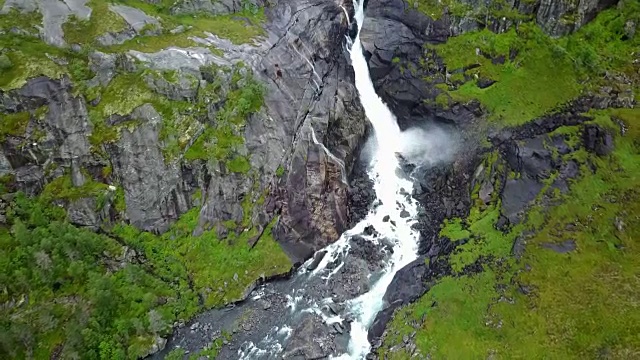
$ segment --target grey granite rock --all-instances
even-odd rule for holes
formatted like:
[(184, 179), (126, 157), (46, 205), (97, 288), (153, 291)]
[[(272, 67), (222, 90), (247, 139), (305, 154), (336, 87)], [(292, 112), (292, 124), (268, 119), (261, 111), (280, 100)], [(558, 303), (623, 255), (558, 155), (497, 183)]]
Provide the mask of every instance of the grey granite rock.
[(110, 4), (109, 7), (110, 10), (115, 12), (121, 16), (127, 23), (131, 27), (132, 27), (137, 34), (142, 34), (146, 30), (158, 30), (162, 27), (157, 19), (146, 14), (146, 13), (139, 9), (123, 5)]

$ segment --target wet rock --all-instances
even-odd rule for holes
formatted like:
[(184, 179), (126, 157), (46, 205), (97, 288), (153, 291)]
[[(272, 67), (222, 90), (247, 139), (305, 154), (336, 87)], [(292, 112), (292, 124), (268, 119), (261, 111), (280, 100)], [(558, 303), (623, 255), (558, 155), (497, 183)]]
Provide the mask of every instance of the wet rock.
[(403, 209), (400, 213), (400, 217), (402, 218), (406, 218), (410, 216), (410, 213), (407, 211)]
[(391, 318), (395, 309), (414, 301), (424, 294), (429, 289), (423, 279), (427, 271), (427, 267), (424, 257), (419, 257), (396, 273), (383, 298), (387, 305), (382, 311), (378, 313), (369, 331), (368, 336), (369, 341), (372, 342), (376, 339), (381, 337), (387, 323)]
[(375, 199), (375, 194), (373, 181), (368, 176), (364, 163), (359, 162), (355, 164), (351, 175), (349, 193), (348, 191), (349, 203), (349, 226), (351, 227), (364, 218), (368, 213), (372, 203)]
[(309, 271), (312, 271), (316, 269), (321, 262), (325, 256), (327, 252), (325, 251), (319, 251), (318, 253), (317, 251), (312, 262), (308, 265), (306, 269)]
[(364, 231), (364, 235), (373, 236), (375, 234), (377, 234), (377, 232), (373, 226), (374, 225), (370, 225), (366, 227), (365, 227)]
[(338, 302), (342, 302), (346, 300), (354, 298), (370, 290), (370, 285), (368, 275), (370, 274), (369, 265), (366, 261), (360, 258), (353, 258), (346, 261), (338, 273), (333, 276), (332, 280), (335, 284), (339, 284), (341, 285), (332, 289), (334, 299)]
[(315, 315), (307, 315), (301, 320), (299, 325), (294, 329), (284, 348), (283, 359), (318, 359), (325, 358), (330, 354), (334, 344), (333, 338), (330, 336), (331, 328), (323, 322), (319, 316)]
[(387, 258), (388, 254), (382, 253), (378, 242), (370, 241), (360, 236), (356, 235), (351, 238), (350, 242), (352, 245), (349, 251), (349, 255), (366, 261), (372, 271), (379, 269), (383, 266), (382, 262)]
[(541, 245), (542, 247), (562, 254), (570, 252), (576, 249), (576, 245), (575, 240), (566, 240), (561, 243), (542, 243)]
[(329, 309), (334, 315), (339, 315), (344, 310), (344, 306), (335, 303), (335, 302), (331, 302), (327, 305)]
[(385, 215), (383, 218), (383, 222), (389, 222), (390, 218), (390, 217), (389, 215)]
[(405, 158), (406, 157), (399, 153), (395, 154), (398, 159), (400, 166), (401, 171), (404, 173), (399, 176), (407, 176), (411, 174), (416, 167), (416, 165), (411, 163), (410, 161)]

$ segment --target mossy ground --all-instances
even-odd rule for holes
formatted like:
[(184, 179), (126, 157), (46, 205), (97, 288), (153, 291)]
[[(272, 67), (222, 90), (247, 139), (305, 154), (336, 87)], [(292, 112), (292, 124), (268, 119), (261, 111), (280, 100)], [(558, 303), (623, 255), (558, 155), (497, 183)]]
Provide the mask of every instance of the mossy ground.
[[(621, 118), (629, 129), (625, 135), (616, 137), (616, 150), (610, 155), (602, 158), (582, 153), (572, 155), (574, 159), (582, 159), (581, 177), (571, 184), (569, 193), (565, 195), (555, 194), (558, 205), (545, 209), (538, 205), (531, 208), (525, 222), (504, 234), (494, 228), (499, 204), (482, 209), (476, 206), (468, 219), (455, 219), (445, 224), (441, 234), (454, 240), (469, 239), (452, 254), (450, 259), (455, 275), (442, 278), (417, 302), (398, 311), (388, 327), (388, 334), (381, 352), (384, 358), (405, 359), (408, 353), (390, 351), (391, 347), (402, 342), (402, 337), (416, 331), (414, 340), (421, 354), (435, 359), (500, 358), (527, 358), (575, 359), (596, 358), (627, 359), (636, 358), (640, 352), (640, 326), (638, 273), (640, 254), (640, 169), (640, 112), (636, 109), (601, 111), (595, 121), (612, 129), (620, 129), (610, 118)], [(518, 261), (510, 255), (514, 239), (523, 234), (523, 230), (533, 230), (535, 234), (526, 240), (526, 249)], [(575, 241), (576, 250), (565, 253), (556, 253), (541, 244), (560, 243), (569, 240)], [(479, 260), (484, 270), (480, 273), (463, 275), (461, 269)], [(559, 131), (569, 136), (579, 137), (579, 127), (567, 127)], [(597, 167), (592, 174), (587, 160)]]
[(157, 271), (164, 272), (168, 275), (175, 271), (185, 273), (193, 283), (193, 288), (204, 300), (205, 307), (219, 306), (241, 299), (248, 286), (258, 279), (284, 273), (292, 267), (290, 261), (271, 236), (271, 226), (267, 228), (256, 245), (252, 249), (248, 244), (248, 238), (257, 235), (254, 228), (237, 235), (232, 234), (225, 239), (218, 239), (213, 231), (207, 231), (199, 236), (192, 236), (198, 217), (199, 209), (194, 209), (187, 213), (165, 234), (158, 236), (148, 233), (141, 233), (130, 227), (121, 227), (115, 231), (126, 240), (128, 245), (143, 252), (154, 265)]
[[(618, 8), (602, 11), (597, 18), (573, 34), (557, 39), (546, 36), (534, 22), (526, 22), (504, 33), (496, 34), (486, 29), (451, 38), (445, 44), (431, 46), (443, 60), (451, 77), (441, 87), (453, 100), (460, 101), (479, 100), (489, 112), (490, 119), (501, 126), (508, 125), (519, 125), (545, 114), (576, 98), (581, 94), (605, 84), (605, 74), (625, 74), (631, 78), (638, 80), (637, 66), (633, 66), (634, 54), (640, 46), (640, 36), (629, 38), (625, 35), (624, 27), (626, 22), (640, 19), (640, 5), (635, 1), (622, 1)], [(478, 80), (493, 79), (496, 83), (484, 89), (478, 88)], [(637, 94), (637, 82), (634, 86)]]
[[(182, 47), (199, 46), (191, 37), (205, 37), (205, 31), (239, 44), (250, 42), (257, 37), (264, 34), (261, 25), (264, 20), (264, 13), (262, 9), (255, 11), (244, 11), (238, 14), (212, 16), (204, 14), (176, 15), (170, 14), (170, 7), (174, 3), (163, 1), (152, 3), (136, 0), (121, 0), (113, 3), (118, 3), (140, 9), (149, 15), (159, 19), (163, 30), (158, 34), (143, 34), (121, 44), (110, 46), (100, 46), (96, 41), (98, 37), (108, 32), (116, 33), (130, 28), (119, 15), (109, 10), (107, 2), (95, 1), (88, 4), (93, 10), (91, 18), (87, 20), (72, 19), (64, 25), (65, 39), (72, 44), (79, 44), (85, 46), (97, 47), (106, 52), (123, 52), (129, 50), (136, 50), (144, 52), (155, 52), (171, 46)], [(183, 25), (185, 31), (172, 33), (171, 30)]]

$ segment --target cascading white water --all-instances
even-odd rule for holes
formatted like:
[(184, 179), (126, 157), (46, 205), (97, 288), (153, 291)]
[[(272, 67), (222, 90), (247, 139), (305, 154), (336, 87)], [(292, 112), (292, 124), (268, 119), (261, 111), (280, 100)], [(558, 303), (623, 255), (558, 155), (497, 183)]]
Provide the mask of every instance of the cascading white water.
[[(341, 315), (327, 314), (322, 308), (335, 300), (331, 298), (315, 298), (306, 294), (305, 282), (315, 279), (329, 283), (341, 269), (352, 245), (351, 238), (356, 235), (378, 244), (377, 251), (385, 251), (381, 241), (393, 244), (393, 251), (384, 265), (383, 269), (375, 274), (368, 292), (345, 302), (346, 308), (345, 312), (352, 320), (349, 335), (348, 353), (333, 358), (363, 360), (372, 348), (367, 338), (368, 330), (378, 313), (384, 305), (383, 297), (395, 274), (403, 267), (417, 258), (419, 232), (411, 227), (417, 222), (418, 205), (410, 196), (413, 186), (411, 181), (398, 176), (400, 166), (397, 154), (406, 149), (404, 135), (400, 130), (395, 117), (376, 93), (370, 77), (367, 63), (362, 52), (360, 33), (364, 19), (364, 0), (359, 3), (355, 2), (358, 33), (350, 48), (350, 56), (355, 75), (355, 84), (368, 121), (372, 124), (374, 141), (368, 175), (373, 181), (377, 200), (367, 216), (351, 229), (342, 234), (339, 240), (323, 249), (327, 253), (314, 270), (309, 271), (305, 268), (314, 260), (310, 259), (301, 268), (292, 283), (301, 282), (288, 289), (289, 309), (292, 314), (312, 313), (321, 317), (326, 324), (341, 323), (344, 319)], [(271, 359), (282, 350), (283, 346), (291, 332), (290, 324), (280, 323), (257, 344), (250, 342), (238, 351), (238, 358), (250, 360), (266, 358)], [(342, 164), (323, 144), (319, 143), (311, 128), (311, 140), (334, 160)], [(363, 235), (366, 227), (372, 225), (377, 232), (377, 236)], [(289, 330), (281, 334), (280, 329)], [(262, 295), (257, 293), (256, 300)]]
[[(372, 125), (375, 144), (369, 175), (373, 180), (376, 197), (382, 202), (362, 221), (374, 226), (381, 236), (394, 242), (393, 254), (383, 274), (368, 292), (349, 302), (357, 319), (351, 324), (349, 353), (339, 357), (343, 359), (363, 359), (370, 350), (370, 345), (367, 338), (368, 329), (383, 305), (383, 296), (397, 271), (417, 258), (417, 253), (419, 233), (411, 227), (416, 221), (418, 209), (415, 201), (406, 194), (412, 191), (413, 183), (398, 176), (399, 161), (396, 155), (402, 148), (402, 135), (395, 117), (376, 93), (370, 77), (367, 63), (362, 51), (362, 45), (360, 41), (360, 32), (364, 19), (364, 0), (357, 4), (356, 17), (358, 32), (350, 51), (351, 60), (355, 75), (355, 84), (367, 118)], [(396, 223), (382, 220), (387, 214)], [(400, 213), (404, 210), (409, 213), (408, 217), (403, 218)]]

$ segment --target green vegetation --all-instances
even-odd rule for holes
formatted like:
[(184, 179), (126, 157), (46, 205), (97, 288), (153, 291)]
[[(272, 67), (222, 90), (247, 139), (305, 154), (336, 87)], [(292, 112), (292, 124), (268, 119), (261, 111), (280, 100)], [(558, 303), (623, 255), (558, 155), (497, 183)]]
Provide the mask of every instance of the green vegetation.
[(196, 310), (196, 299), (188, 288), (162, 281), (149, 268), (120, 259), (125, 249), (111, 238), (72, 226), (64, 221), (65, 213), (61, 208), (48, 205), (46, 201), (30, 199), (18, 193), (7, 214), (9, 226), (0, 228), (0, 301), (3, 305), (0, 309), (0, 355), (4, 358), (48, 358), (53, 353), (60, 353), (61, 358), (112, 359), (136, 358), (144, 354), (152, 343), (154, 334), (164, 335), (169, 331), (173, 321), (191, 316)]
[[(29, 198), (16, 192), (14, 176), (0, 177), (3, 221), (0, 229), (0, 358), (32, 358), (135, 359), (145, 355), (158, 336), (166, 336), (175, 321), (186, 321), (199, 311), (241, 299), (252, 285), (261, 279), (288, 272), (292, 265), (271, 234), (271, 225), (263, 232), (251, 227), (253, 207), (265, 201), (257, 188), (242, 201), (244, 217), (241, 223), (227, 224), (240, 232), (219, 239), (213, 229), (194, 236), (198, 221), (199, 207), (187, 212), (163, 235), (139, 231), (120, 221), (126, 211), (125, 190), (119, 185), (114, 191), (85, 172), (83, 185), (75, 187), (69, 173), (50, 180), (60, 170), (56, 161), (45, 165), (47, 183), (40, 195)], [(211, 66), (203, 69), (215, 81), (206, 85), (197, 83), (198, 93), (195, 99), (170, 100), (150, 83), (160, 78), (174, 84), (190, 76), (186, 73), (152, 71), (137, 63), (135, 71), (125, 70), (119, 58), (113, 79), (105, 86), (88, 87), (93, 76), (88, 57), (93, 49), (112, 54), (130, 50), (155, 51), (171, 46), (195, 46), (192, 36), (204, 36), (207, 31), (241, 44), (262, 35), (263, 10), (248, 6), (241, 14), (221, 16), (172, 16), (169, 11), (174, 1), (149, 2), (133, 0), (117, 1), (138, 8), (160, 20), (163, 28), (157, 36), (145, 35), (115, 46), (100, 46), (96, 39), (107, 32), (115, 33), (129, 28), (120, 16), (108, 10), (109, 2), (91, 1), (92, 15), (87, 21), (71, 17), (63, 27), (67, 44), (80, 44), (82, 49), (58, 48), (46, 44), (38, 37), (43, 18), (39, 13), (19, 14), (16, 10), (0, 17), (0, 91), (19, 89), (31, 78), (43, 75), (55, 80), (68, 77), (73, 85), (72, 96), (84, 97), (92, 128), (89, 140), (97, 156), (104, 155), (104, 145), (118, 141), (123, 131), (132, 131), (141, 124), (138, 118), (110, 125), (109, 116), (127, 116), (140, 105), (149, 104), (161, 115), (157, 123), (161, 147), (168, 162), (187, 154), (187, 160), (219, 161), (231, 173), (253, 176), (249, 156), (243, 146), (245, 120), (263, 106), (264, 87), (241, 65), (228, 70)], [(49, 109), (46, 105), (17, 113), (0, 115), (0, 141), (7, 136), (25, 136), (27, 129), (31, 139), (38, 140), (47, 134), (43, 120)], [(116, 218), (98, 232), (70, 225), (63, 206), (82, 198), (94, 198), (97, 212), (110, 203)], [(214, 357), (222, 344), (219, 338), (210, 348), (191, 355)], [(99, 179), (118, 180), (109, 164), (103, 167)], [(169, 30), (184, 25), (184, 31), (173, 33)], [(23, 31), (19, 34), (12, 32), (13, 27)]]
[[(151, 3), (137, 0), (121, 0), (116, 2), (139, 9), (160, 20), (162, 28), (157, 35), (142, 34), (121, 44), (110, 46), (100, 46), (96, 41), (98, 37), (108, 32), (116, 33), (126, 30), (128, 26), (120, 16), (108, 9), (109, 2), (93, 1), (87, 5), (92, 8), (92, 15), (89, 20), (80, 20), (73, 18), (63, 25), (66, 41), (71, 44), (78, 44), (101, 48), (101, 50), (111, 52), (123, 52), (129, 50), (135, 50), (145, 52), (155, 52), (171, 46), (186, 47), (200, 45), (190, 38), (195, 37), (206, 37), (205, 32), (209, 32), (238, 44), (250, 42), (258, 36), (263, 35), (261, 25), (264, 20), (264, 14), (262, 9), (248, 9), (236, 14), (213, 16), (204, 14), (172, 15), (169, 8), (175, 3), (171, 1), (163, 1)], [(179, 26), (184, 27), (184, 31), (170, 32)], [(242, 20), (239, 16), (248, 20)]]
[(264, 87), (252, 77), (241, 75), (242, 67), (234, 70), (231, 90), (227, 95), (223, 108), (216, 113), (214, 124), (207, 127), (203, 133), (185, 153), (185, 159), (194, 160), (198, 159), (220, 161), (228, 160), (227, 166), (230, 171), (244, 173), (248, 171), (250, 165), (247, 158), (237, 154), (244, 142), (243, 130), (247, 117), (259, 110), (263, 106)]
[[(626, 21), (640, 18), (640, 5), (635, 1), (623, 1), (619, 8), (604, 11), (593, 21), (571, 35), (554, 40), (543, 33), (539, 27), (532, 22), (525, 23), (504, 33), (496, 34), (486, 29), (451, 38), (445, 44), (432, 46), (447, 65), (449, 72), (465, 69), (461, 87), (451, 77), (449, 86), (441, 86), (454, 100), (463, 101), (477, 99), (489, 110), (491, 119), (503, 125), (518, 125), (549, 112), (576, 97), (584, 91), (593, 89), (602, 84), (605, 73), (624, 73), (633, 78), (638, 76), (631, 66), (635, 49), (640, 48), (640, 37), (636, 36), (629, 39), (625, 36), (624, 28)], [(474, 79), (490, 79), (498, 82), (486, 89), (480, 89)]]
[(86, 5), (92, 9), (90, 18), (86, 20), (82, 20), (72, 16), (63, 26), (65, 40), (68, 44), (97, 45), (93, 43), (97, 38), (109, 32), (116, 33), (126, 30), (128, 26), (122, 17), (109, 9), (109, 3), (101, 0), (91, 0)]
[[(637, 276), (638, 262), (640, 255), (640, 221), (637, 216), (640, 211), (640, 154), (640, 112), (636, 109), (622, 109), (597, 112), (594, 122), (616, 130), (612, 117), (623, 120), (628, 128), (626, 135), (616, 137), (616, 149), (611, 155), (604, 157), (589, 156), (582, 150), (569, 156), (580, 162), (582, 177), (573, 183), (568, 194), (555, 193), (558, 205), (545, 210), (538, 205), (529, 210), (527, 221), (503, 234), (494, 228), (499, 204), (490, 205), (484, 209), (476, 205), (467, 219), (454, 219), (444, 226), (441, 234), (454, 240), (469, 239), (452, 254), (450, 260), (454, 274), (438, 280), (428, 293), (417, 302), (398, 311), (389, 326), (387, 338), (381, 352), (385, 359), (403, 359), (409, 356), (406, 352), (389, 350), (393, 345), (401, 343), (403, 336), (416, 332), (414, 341), (421, 354), (435, 359), (448, 358), (537, 358), (578, 359), (602, 357), (616, 359), (634, 358), (640, 350), (640, 315), (637, 310), (640, 293)], [(519, 260), (512, 258), (510, 252), (513, 241), (527, 229), (536, 231), (526, 240), (526, 249)], [(548, 243), (561, 244), (566, 241), (575, 241), (576, 249), (565, 254), (548, 249)], [(474, 274), (462, 274), (463, 267), (479, 260), (484, 271)], [(578, 127), (567, 127), (558, 130), (569, 137), (579, 136)], [(596, 165), (597, 171), (592, 174), (588, 162)]]
[(94, 181), (90, 178), (88, 174), (84, 174), (85, 182), (82, 186), (74, 186), (70, 175), (61, 176), (53, 180), (46, 185), (40, 196), (44, 200), (76, 200), (81, 198), (96, 197), (102, 195), (107, 192), (108, 185)]
[(27, 126), (31, 117), (29, 112), (21, 112), (17, 113), (9, 114), (4, 114), (0, 115), (0, 141), (3, 141), (7, 135), (14, 136), (19, 136), (23, 135), (26, 131)]
[(23, 38), (18, 35), (11, 35), (15, 37), (11, 42), (16, 42), (20, 45), (16, 47), (4, 42), (3, 36), (0, 36), (0, 45), (5, 47), (5, 54), (13, 65), (7, 69), (0, 69), (0, 90), (6, 91), (22, 87), (28, 79), (42, 75), (55, 79), (60, 78), (65, 72), (64, 68), (50, 60), (46, 55), (49, 54), (54, 55), (60, 52), (58, 50), (46, 45), (38, 40), (31, 38)]
[[(192, 352), (187, 358), (188, 360), (211, 359), (215, 359), (219, 351), (223, 345), (224, 338), (229, 338), (228, 334), (223, 334), (223, 338), (216, 339), (209, 348), (202, 349), (196, 352)], [(176, 348), (169, 352), (165, 358), (167, 360), (183, 360), (187, 355), (185, 350), (181, 348)]]
[[(248, 245), (248, 238), (259, 235), (253, 230), (219, 240), (211, 230), (194, 237), (199, 210), (195, 208), (182, 216), (166, 234), (160, 236), (135, 230), (132, 226), (118, 225), (110, 237), (74, 227), (65, 221), (66, 213), (61, 207), (51, 205), (51, 201), (58, 199), (70, 200), (104, 193), (106, 185), (89, 181), (81, 187), (73, 187), (67, 175), (48, 184), (42, 195), (34, 200), (18, 193), (7, 212), (7, 227), (0, 227), (0, 303), (0, 357), (23, 358), (32, 353), (35, 358), (48, 357), (59, 350), (64, 358), (80, 357), (90, 359), (134, 359), (145, 354), (152, 344), (156, 335), (166, 335), (175, 321), (187, 320), (203, 307), (221, 306), (242, 298), (249, 287), (258, 279), (287, 272), (291, 267), (290, 261), (271, 236), (271, 225), (267, 228), (253, 248)], [(211, 349), (203, 350), (200, 354), (213, 356), (221, 345), (217, 341)], [(117, 198), (124, 195), (117, 192), (115, 208), (119, 207)], [(146, 260), (140, 262), (131, 256)]]
[(451, 15), (460, 17), (465, 15), (472, 10), (471, 6), (458, 0), (414, 0), (409, 2), (415, 8), (435, 20), (440, 19), (444, 14), (445, 10)]
[(197, 237), (192, 234), (197, 224), (199, 209), (193, 209), (181, 217), (168, 232), (160, 236), (138, 231), (130, 226), (120, 226), (115, 231), (131, 247), (144, 254), (157, 272), (163, 277), (172, 278), (178, 274), (183, 280), (189, 278), (193, 283), (193, 289), (203, 298), (205, 307), (219, 306), (241, 299), (248, 287), (258, 279), (287, 272), (291, 267), (290, 261), (271, 236), (271, 227), (265, 230), (257, 244), (252, 249), (248, 243), (248, 239), (257, 234), (255, 229), (243, 232), (237, 236), (233, 233), (223, 240), (217, 238), (214, 231), (206, 231)]

